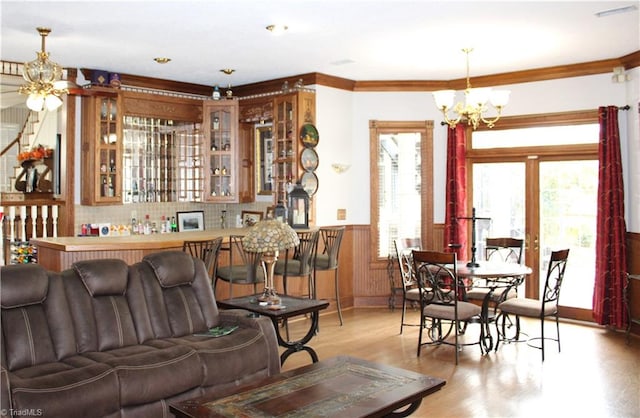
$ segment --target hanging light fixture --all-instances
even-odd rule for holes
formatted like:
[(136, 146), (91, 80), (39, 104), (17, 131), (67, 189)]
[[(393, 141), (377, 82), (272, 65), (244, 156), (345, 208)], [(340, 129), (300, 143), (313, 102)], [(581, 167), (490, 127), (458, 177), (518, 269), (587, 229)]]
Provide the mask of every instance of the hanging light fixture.
[(68, 93), (67, 85), (66, 81), (61, 80), (62, 73), (62, 69), (60, 65), (49, 60), (49, 54), (45, 50), (45, 38), (51, 31), (51, 29), (38, 26), (37, 30), (42, 38), (41, 47), (41, 52), (36, 52), (37, 56), (35, 60), (25, 63), (23, 67), (23, 76), (27, 83), (19, 87), (19, 92), (28, 96), (26, 103), (28, 108), (35, 111), (42, 111), (46, 109), (51, 111), (56, 109), (63, 103), (61, 96)]
[[(455, 90), (444, 90), (433, 92), (434, 99), (437, 107), (443, 114), (446, 123), (453, 129), (463, 118), (467, 120), (467, 124), (476, 129), (481, 122), (485, 123), (491, 129), (499, 119), (501, 115), (502, 108), (508, 103), (510, 91), (506, 90), (494, 90), (491, 88), (472, 88), (469, 76), (469, 53), (473, 51), (472, 47), (461, 50), (466, 54), (466, 88), (464, 92), (465, 99), (464, 103), (459, 102), (454, 105), (455, 94)], [(485, 114), (489, 109), (486, 102), (490, 102), (492, 106), (496, 109), (497, 115), (491, 119), (487, 119)], [(455, 113), (450, 118), (448, 114), (451, 109)]]

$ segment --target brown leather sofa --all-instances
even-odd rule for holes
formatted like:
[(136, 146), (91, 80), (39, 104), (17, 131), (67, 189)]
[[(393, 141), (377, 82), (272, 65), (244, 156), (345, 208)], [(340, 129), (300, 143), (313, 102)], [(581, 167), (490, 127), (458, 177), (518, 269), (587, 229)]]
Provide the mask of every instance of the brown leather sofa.
[[(140, 262), (130, 266), (121, 260), (109, 259), (81, 261), (61, 273), (49, 272), (37, 265), (3, 266), (0, 272), (1, 338), (0, 408), (3, 416), (86, 417), (170, 417), (167, 403), (215, 393), (254, 379), (276, 374), (280, 371), (277, 340), (271, 320), (263, 317), (252, 318), (243, 310), (218, 311), (207, 272), (201, 260), (179, 251), (169, 251), (148, 255)], [(216, 325), (240, 325), (233, 333), (219, 338), (197, 336)]]

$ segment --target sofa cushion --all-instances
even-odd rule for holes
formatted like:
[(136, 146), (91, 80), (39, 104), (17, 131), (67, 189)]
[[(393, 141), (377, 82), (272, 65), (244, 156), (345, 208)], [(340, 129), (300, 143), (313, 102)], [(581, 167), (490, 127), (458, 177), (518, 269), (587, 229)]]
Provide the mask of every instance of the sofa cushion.
[(37, 264), (27, 264), (25, 265), (11, 265), (3, 267), (2, 272), (2, 292), (0, 292), (1, 308), (7, 309), (36, 304), (40, 304), (45, 300), (48, 290), (49, 279), (46, 270)]
[(81, 418), (92, 416), (101, 417), (117, 412), (120, 408), (118, 383), (115, 371), (107, 365), (91, 362), (84, 366), (78, 367), (60, 361), (51, 363), (44, 363), (33, 367), (25, 368), (9, 374), (11, 384), (12, 408), (18, 411), (35, 411), (39, 415), (50, 417)]
[(186, 252), (178, 251), (167, 251), (163, 252), (153, 253), (145, 256), (143, 260), (151, 266), (155, 273), (157, 279), (162, 287), (167, 288), (193, 283), (195, 275), (195, 269), (193, 257)]
[(190, 346), (196, 350), (204, 367), (204, 380), (201, 382), (202, 386), (211, 386), (238, 381), (241, 377), (261, 372), (266, 372), (266, 366), (270, 362), (269, 355), (274, 355), (279, 362), (277, 354), (270, 351), (267, 346), (267, 340), (260, 329), (248, 328), (240, 328), (225, 336), (216, 338), (189, 336), (168, 340), (184, 346)]
[(10, 371), (43, 363), (52, 362), (76, 353), (76, 340), (72, 329), (69, 325), (71, 321), (68, 304), (60, 276), (55, 273), (49, 273), (40, 267), (33, 265), (2, 266), (0, 277), (1, 296), (7, 305), (2, 307), (0, 321), (2, 325), (2, 365)]
[(195, 350), (185, 345), (176, 345), (160, 349), (146, 345), (135, 345), (108, 351), (83, 353), (83, 356), (108, 365), (114, 368), (118, 378), (120, 390), (120, 402), (121, 406), (135, 405), (153, 402), (199, 387), (203, 380), (203, 368), (200, 360)]
[(126, 291), (128, 276), (128, 266), (125, 261), (116, 259), (98, 259), (94, 260), (79, 261), (73, 264), (73, 268), (80, 277), (91, 296), (101, 296), (124, 295)]

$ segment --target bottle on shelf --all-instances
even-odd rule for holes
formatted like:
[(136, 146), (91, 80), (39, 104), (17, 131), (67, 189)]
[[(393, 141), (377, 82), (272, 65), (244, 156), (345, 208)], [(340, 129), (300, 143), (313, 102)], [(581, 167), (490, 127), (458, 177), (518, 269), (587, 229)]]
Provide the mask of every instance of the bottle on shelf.
[(220, 223), (220, 228), (222, 229), (226, 229), (226, 210), (222, 210), (221, 212)]
[(137, 225), (138, 225), (135, 217), (133, 217), (131, 221), (131, 235), (137, 235), (138, 233)]
[(171, 223), (171, 219), (167, 214), (166, 218), (166, 222), (165, 227), (167, 233), (175, 232), (173, 230), (172, 221)]
[(172, 216), (171, 219), (171, 231), (174, 232), (178, 232), (178, 229), (176, 220), (175, 216)]
[(144, 231), (144, 235), (148, 235), (151, 234), (151, 225), (149, 216), (148, 214), (146, 215), (145, 216)]

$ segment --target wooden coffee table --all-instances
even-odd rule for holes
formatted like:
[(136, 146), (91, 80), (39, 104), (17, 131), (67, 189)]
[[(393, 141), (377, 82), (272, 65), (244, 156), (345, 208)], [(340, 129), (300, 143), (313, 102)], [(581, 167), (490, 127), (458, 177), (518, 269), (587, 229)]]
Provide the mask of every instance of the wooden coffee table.
[(170, 411), (179, 418), (254, 417), (312, 417), (316, 416), (341, 418), (372, 417), (406, 417), (417, 409), (424, 397), (441, 389), (446, 384), (444, 380), (410, 371), (346, 356), (332, 358), (266, 378), (260, 381), (233, 389), (226, 393), (213, 397), (202, 397), (170, 405)]
[[(254, 313), (270, 317), (275, 328), (278, 344), (286, 349), (281, 355), (280, 360), (282, 365), (291, 354), (300, 351), (306, 351), (310, 356), (314, 363), (318, 361), (318, 357), (315, 351), (310, 347), (307, 344), (315, 334), (319, 319), (319, 311), (325, 309), (329, 306), (329, 302), (325, 300), (320, 300), (280, 295), (282, 308), (275, 310), (271, 309), (267, 306), (261, 306), (256, 299), (258, 295), (248, 296), (217, 301), (217, 305), (221, 308), (226, 309), (244, 309)], [(295, 316), (303, 315), (309, 314), (311, 318), (311, 324), (309, 329), (305, 336), (298, 340), (294, 341), (290, 341), (282, 337), (279, 322)]]

